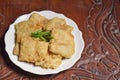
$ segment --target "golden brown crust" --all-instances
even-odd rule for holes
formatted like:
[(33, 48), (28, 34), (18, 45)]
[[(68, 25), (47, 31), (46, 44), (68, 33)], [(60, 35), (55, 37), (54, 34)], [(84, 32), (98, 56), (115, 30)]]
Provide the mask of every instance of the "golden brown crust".
[(59, 29), (54, 29), (52, 30), (52, 34), (54, 38), (54, 39), (51, 40), (50, 45), (50, 51), (56, 54), (58, 54), (66, 58), (71, 58), (71, 57), (74, 53), (75, 49), (74, 48), (75, 44), (74, 43), (74, 39), (73, 35), (69, 32), (65, 30)]
[[(46, 18), (36, 13), (33, 13), (27, 21), (22, 21), (15, 25), (15, 27), (16, 33), (15, 31), (16, 37), (15, 46), (14, 48), (13, 53), (18, 56), (19, 61), (28, 62), (28, 63), (32, 63), (37, 66), (41, 66), (43, 68), (48, 68), (55, 69), (55, 68), (59, 67), (62, 62), (62, 58), (70, 58), (74, 53), (74, 46), (75, 48), (74, 42), (74, 38), (71, 32), (73, 29), (74, 28), (66, 24), (66, 21), (63, 19), (55, 17), (55, 18), (49, 20)], [(52, 33), (53, 38), (50, 42), (40, 41), (39, 38), (35, 38), (31, 37), (31, 33), (43, 29), (47, 31), (51, 31)]]

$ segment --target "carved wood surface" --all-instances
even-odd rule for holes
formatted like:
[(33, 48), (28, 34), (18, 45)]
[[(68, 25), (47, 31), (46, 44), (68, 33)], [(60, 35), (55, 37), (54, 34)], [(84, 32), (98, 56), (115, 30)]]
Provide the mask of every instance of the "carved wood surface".
[[(0, 0), (0, 80), (120, 80), (120, 1), (118, 0)], [(81, 57), (73, 67), (65, 71), (61, 72), (57, 74), (49, 75), (44, 76), (31, 74), (20, 69), (12, 63), (8, 57), (7, 53), (5, 51), (4, 39), (4, 35), (8, 29), (10, 24), (19, 16), (23, 14), (28, 13), (32, 11), (36, 11), (47, 10), (45, 9), (65, 14), (68, 17), (72, 19), (78, 24), (79, 28), (82, 32), (85, 43), (85, 47)]]

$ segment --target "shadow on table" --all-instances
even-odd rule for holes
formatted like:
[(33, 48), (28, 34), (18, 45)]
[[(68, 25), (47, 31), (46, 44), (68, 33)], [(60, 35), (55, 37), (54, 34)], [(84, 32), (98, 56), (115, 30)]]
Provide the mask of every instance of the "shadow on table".
[[(4, 35), (0, 40), (0, 42), (1, 54), (4, 60), (6, 65), (7, 65), (7, 67), (11, 68), (11, 69), (19, 74), (33, 78), (31, 77), (39, 77), (37, 76), (41, 77), (39, 76), (43, 77), (41, 75), (34, 74), (24, 71), (13, 63), (10, 59), (6, 51), (5, 50)], [(45, 75), (44, 77), (48, 77), (49, 79), (50, 75)]]

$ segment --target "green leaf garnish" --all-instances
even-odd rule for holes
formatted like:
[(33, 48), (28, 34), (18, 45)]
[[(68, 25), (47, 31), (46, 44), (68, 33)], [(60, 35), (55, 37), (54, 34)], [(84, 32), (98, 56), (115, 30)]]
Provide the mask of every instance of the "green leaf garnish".
[(45, 31), (42, 30), (34, 32), (31, 33), (31, 37), (38, 38), (43, 41), (49, 42), (52, 38), (53, 40), (53, 38), (50, 31)]

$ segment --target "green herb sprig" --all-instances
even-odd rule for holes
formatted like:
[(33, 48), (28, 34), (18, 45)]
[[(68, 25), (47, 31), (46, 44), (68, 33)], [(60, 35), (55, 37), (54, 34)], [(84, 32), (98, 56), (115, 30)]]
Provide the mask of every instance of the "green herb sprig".
[(43, 41), (49, 42), (52, 38), (53, 40), (53, 38), (50, 31), (45, 31), (42, 30), (34, 32), (31, 33), (31, 37), (38, 38)]

